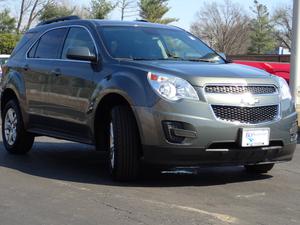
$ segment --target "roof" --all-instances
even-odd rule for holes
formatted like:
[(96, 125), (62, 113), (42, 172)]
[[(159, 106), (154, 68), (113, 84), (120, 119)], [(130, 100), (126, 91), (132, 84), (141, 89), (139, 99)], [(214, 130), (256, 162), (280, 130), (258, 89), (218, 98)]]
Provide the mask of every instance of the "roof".
[(148, 22), (144, 21), (129, 21), (111, 20), (89, 20), (91, 21), (99, 26), (136, 26), (147, 27), (164, 28), (171, 29), (169, 28), (176, 29), (180, 29), (180, 28), (173, 26), (161, 24)]
[(127, 26), (146, 27), (159, 28), (180, 30), (180, 28), (173, 26), (154, 23), (143, 21), (129, 21), (113, 20), (109, 20), (89, 19), (71, 19), (69, 20), (58, 21), (52, 20), (53, 22), (47, 23), (47, 21), (38, 25), (37, 27), (31, 29), (29, 32), (32, 32), (46, 29), (47, 28), (54, 28), (60, 26), (81, 25), (86, 25), (84, 24), (92, 25), (96, 27), (100, 26)]

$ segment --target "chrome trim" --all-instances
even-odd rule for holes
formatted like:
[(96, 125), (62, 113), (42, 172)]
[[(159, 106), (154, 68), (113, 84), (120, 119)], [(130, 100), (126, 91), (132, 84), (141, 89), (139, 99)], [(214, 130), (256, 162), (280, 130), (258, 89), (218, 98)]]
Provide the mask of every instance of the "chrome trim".
[[(282, 146), (272, 146), (268, 147), (261, 147), (260, 146), (261, 150), (267, 151), (268, 150), (272, 150), (281, 149), (284, 147)], [(231, 150), (228, 149), (206, 149), (207, 152), (227, 152)], [(258, 148), (260, 147), (256, 147), (254, 148)]]
[(230, 150), (228, 149), (206, 149), (207, 152), (227, 152)]
[(263, 147), (260, 149), (265, 150), (270, 150), (281, 149), (284, 147), (282, 146), (272, 146), (268, 147)]
[[(39, 60), (50, 61), (48, 60), (55, 61), (60, 61), (75, 62), (79, 62), (86, 63), (90, 64), (92, 62), (88, 61), (80, 60), (62, 59), (57, 59), (39, 58), (28, 58), (28, 54), (29, 52), (33, 47), (40, 39), (42, 36), (49, 32), (53, 30), (64, 28), (68, 28), (77, 27), (82, 28), (86, 30), (90, 36), (93, 42), (96, 53), (97, 58), (99, 57), (99, 53), (96, 42), (93, 36), (88, 28), (84, 26), (80, 25), (64, 25), (66, 26), (61, 26), (53, 28), (48, 29), (41, 34), (33, 43), (28, 49), (26, 52), (25, 57), (26, 60)], [(65, 38), (64, 42), (66, 40)]]

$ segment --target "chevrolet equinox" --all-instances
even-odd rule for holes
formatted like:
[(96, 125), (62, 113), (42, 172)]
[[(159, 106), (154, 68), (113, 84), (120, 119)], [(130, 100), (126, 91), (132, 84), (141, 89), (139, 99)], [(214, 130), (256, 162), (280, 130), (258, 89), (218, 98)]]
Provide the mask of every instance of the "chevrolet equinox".
[(272, 169), (274, 163), (292, 160), (297, 140), (297, 117), (293, 101), (286, 81), (261, 70), (246, 66), (231, 63), (221, 54), (217, 53), (192, 34), (177, 27), (155, 24), (144, 21), (127, 22), (98, 20), (85, 20), (72, 16), (43, 22), (27, 32), (14, 50), (8, 62), (3, 68), (3, 76), (1, 84), (1, 103), (3, 144), (8, 152), (14, 154), (25, 154), (31, 149), (35, 136), (43, 135), (78, 142), (95, 145), (97, 150), (107, 151), (110, 173), (115, 180), (131, 180), (137, 178), (142, 163), (173, 166), (208, 166), (235, 165), (244, 166), (248, 172), (265, 173)]

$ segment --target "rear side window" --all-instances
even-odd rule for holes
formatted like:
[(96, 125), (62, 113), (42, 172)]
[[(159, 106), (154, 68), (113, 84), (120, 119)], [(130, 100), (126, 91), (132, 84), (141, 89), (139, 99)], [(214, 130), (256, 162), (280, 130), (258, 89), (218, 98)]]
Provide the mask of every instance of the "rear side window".
[(29, 59), (30, 58), (34, 58), (35, 56), (35, 52), (36, 54), (37, 47), (39, 43), (39, 41), (37, 41), (31, 49), (28, 54)]
[(29, 32), (25, 33), (23, 37), (20, 40), (16, 46), (11, 54), (11, 57), (15, 56), (18, 52), (32, 40), (37, 33), (33, 32)]
[(74, 27), (72, 28), (71, 28), (66, 39), (62, 54), (62, 59), (66, 59), (67, 57), (67, 53), (68, 49), (75, 47), (87, 47), (90, 51), (91, 54), (96, 54), (95, 46), (92, 38), (88, 31), (86, 29), (79, 27)]
[(61, 28), (53, 30), (52, 30), (46, 33), (39, 39), (38, 44), (37, 46), (34, 45), (32, 49), (31, 49), (29, 53), (29, 57), (36, 58), (55, 59), (60, 58), (61, 48), (62, 48), (62, 44), (64, 41), (67, 30), (67, 28)]

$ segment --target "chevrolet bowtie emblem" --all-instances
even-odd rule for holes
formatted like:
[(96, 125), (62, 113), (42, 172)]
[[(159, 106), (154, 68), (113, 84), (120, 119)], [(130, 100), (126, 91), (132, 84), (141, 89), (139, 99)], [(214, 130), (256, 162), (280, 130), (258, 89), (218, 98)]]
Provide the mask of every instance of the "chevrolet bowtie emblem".
[(245, 96), (241, 98), (241, 104), (244, 105), (249, 106), (253, 106), (257, 104), (258, 102), (259, 104), (259, 99), (257, 98), (255, 98), (251, 96)]

